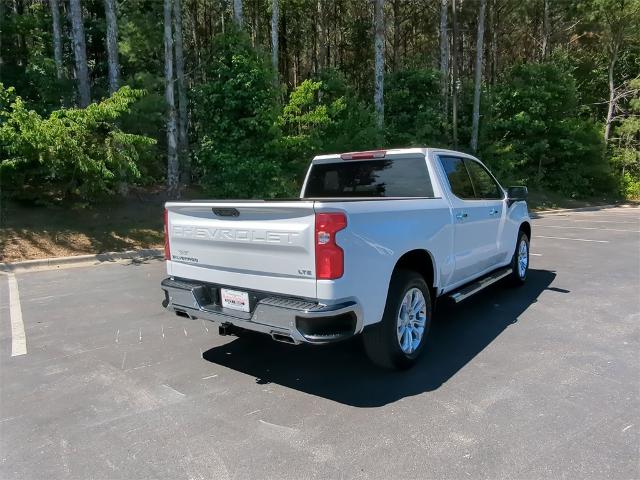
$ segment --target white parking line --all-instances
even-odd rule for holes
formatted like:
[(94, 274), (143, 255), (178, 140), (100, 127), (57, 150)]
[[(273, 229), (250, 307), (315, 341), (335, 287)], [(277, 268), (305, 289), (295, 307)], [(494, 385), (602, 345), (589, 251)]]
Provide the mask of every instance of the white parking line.
[(571, 238), (567, 237), (545, 236), (541, 236), (537, 235), (539, 236), (534, 236), (534, 238), (558, 239), (561, 240), (569, 240), (585, 242), (605, 243), (609, 243), (609, 241), (607, 240), (597, 240), (589, 239)]
[(610, 213), (608, 212), (603, 212), (597, 215), (592, 214), (586, 215), (588, 214), (577, 214), (571, 215), (577, 218), (610, 218), (622, 220), (632, 219), (636, 219), (640, 218), (640, 215), (637, 213), (627, 215)]
[(529, 253), (530, 256), (542, 256), (542, 254), (536, 253)]
[(638, 222), (623, 221), (611, 220), (575, 220), (569, 219), (569, 221), (574, 222), (595, 223), (605, 223), (624, 224), (637, 225), (640, 223)]
[(11, 356), (25, 355), (27, 353), (26, 342), (26, 338), (22, 316), (21, 308), (18, 285), (15, 275), (12, 273), (7, 274), (9, 290), (9, 311), (11, 323), (12, 337), (12, 351)]
[(610, 231), (619, 232), (623, 232), (640, 233), (640, 230), (619, 229), (615, 229), (604, 227), (583, 227), (573, 226), (551, 225), (547, 225), (535, 224), (535, 228), (556, 228), (569, 229), (592, 230)]

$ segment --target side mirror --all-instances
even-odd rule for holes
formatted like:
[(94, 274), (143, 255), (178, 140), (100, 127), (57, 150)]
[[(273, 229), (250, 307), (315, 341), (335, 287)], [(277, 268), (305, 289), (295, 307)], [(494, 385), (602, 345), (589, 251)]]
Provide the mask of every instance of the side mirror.
[(520, 201), (527, 201), (528, 195), (528, 190), (526, 186), (511, 186), (513, 187), (508, 187), (507, 192), (507, 204), (509, 207), (514, 203)]

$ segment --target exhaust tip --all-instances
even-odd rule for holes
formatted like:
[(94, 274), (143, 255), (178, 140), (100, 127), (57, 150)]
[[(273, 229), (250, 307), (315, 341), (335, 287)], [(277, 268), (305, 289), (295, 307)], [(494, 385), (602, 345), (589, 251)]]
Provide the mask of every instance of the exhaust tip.
[(296, 343), (294, 339), (289, 335), (277, 332), (271, 332), (272, 339), (276, 341), (283, 342), (283, 343), (294, 344)]

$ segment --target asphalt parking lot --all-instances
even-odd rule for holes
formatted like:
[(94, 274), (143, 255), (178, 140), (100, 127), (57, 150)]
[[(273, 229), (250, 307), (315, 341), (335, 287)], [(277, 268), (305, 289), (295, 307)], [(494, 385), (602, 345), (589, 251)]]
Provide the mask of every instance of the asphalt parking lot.
[[(417, 367), (406, 373), (382, 372), (369, 364), (358, 341), (325, 347), (295, 347), (259, 337), (218, 337), (216, 325), (170, 315), (160, 306), (164, 263), (156, 261), (22, 273), (0, 279), (0, 479), (69, 479), (394, 478), (524, 478), (640, 479), (640, 210), (634, 207), (552, 214), (534, 220), (530, 277), (520, 290), (495, 286), (462, 304), (440, 308), (427, 351)], [(20, 337), (19, 312), (24, 326), (24, 344)]]

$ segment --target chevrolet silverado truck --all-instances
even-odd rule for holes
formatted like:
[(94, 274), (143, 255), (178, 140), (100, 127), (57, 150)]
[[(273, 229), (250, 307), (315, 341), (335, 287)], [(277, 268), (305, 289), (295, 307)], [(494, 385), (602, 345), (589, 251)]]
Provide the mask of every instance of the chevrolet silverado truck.
[(427, 148), (410, 148), (315, 156), (308, 170), (299, 198), (291, 200), (224, 200), (168, 202), (165, 209), (165, 257), (168, 277), (160, 284), (165, 293), (164, 306), (180, 316), (216, 322), (222, 335), (250, 330), (270, 335), (273, 340), (294, 344), (324, 344), (362, 334), (366, 352), (374, 363), (392, 369), (405, 369), (414, 364), (424, 348), (436, 298), (446, 296), (457, 303), (501, 279), (516, 285), (524, 284), (528, 272), (531, 225), (526, 202), (527, 187), (502, 188), (490, 171), (475, 157), (455, 151)]

